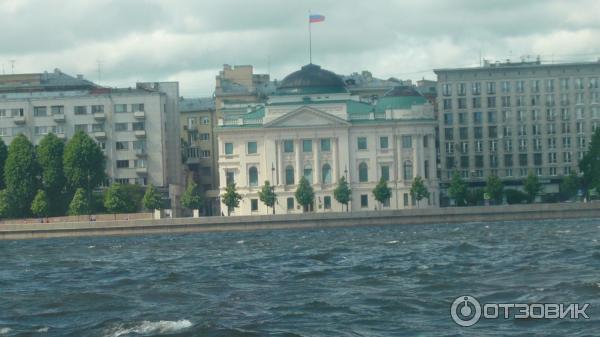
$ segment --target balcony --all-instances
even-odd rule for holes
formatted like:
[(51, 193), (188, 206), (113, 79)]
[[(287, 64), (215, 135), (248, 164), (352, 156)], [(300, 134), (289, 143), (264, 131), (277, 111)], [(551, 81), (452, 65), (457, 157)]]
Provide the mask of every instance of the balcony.
[(63, 114), (54, 114), (53, 116), (53, 120), (56, 122), (64, 122), (65, 120), (65, 115)]
[(58, 133), (60, 134), (56, 134), (57, 138), (62, 139), (66, 139), (66, 134), (62, 133)]
[(136, 174), (141, 175), (147, 175), (148, 171), (146, 167), (139, 167), (137, 168), (136, 169)]
[(104, 120), (106, 118), (106, 114), (103, 112), (97, 112), (93, 113), (93, 116), (95, 120)]
[(145, 119), (145, 111), (138, 111), (134, 112), (134, 117), (137, 119)]
[(147, 155), (147, 151), (144, 149), (136, 149), (135, 152), (137, 157), (146, 157)]
[(26, 121), (24, 116), (14, 116), (13, 119), (14, 123), (17, 124), (25, 124)]
[(134, 133), (135, 137), (140, 138), (145, 138), (146, 136), (146, 131), (144, 130), (135, 130)]
[(104, 131), (97, 131), (93, 133), (95, 138), (100, 139), (105, 139), (106, 137), (106, 132)]

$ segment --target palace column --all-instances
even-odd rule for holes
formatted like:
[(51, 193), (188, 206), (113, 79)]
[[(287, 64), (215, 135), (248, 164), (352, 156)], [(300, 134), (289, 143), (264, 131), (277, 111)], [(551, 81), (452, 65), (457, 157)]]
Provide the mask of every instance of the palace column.
[(296, 184), (299, 184), (302, 175), (301, 172), (302, 172), (300, 156), (301, 150), (301, 143), (300, 139), (296, 139), (294, 140), (295, 146), (295, 167), (296, 165), (295, 172), (295, 176)]
[(321, 180), (320, 178), (320, 174), (321, 170), (320, 171), (319, 150), (319, 145), (318, 143), (319, 139), (313, 139), (313, 167), (314, 165), (313, 172), (313, 180), (314, 178), (313, 184), (319, 184)]
[(337, 137), (331, 139), (332, 151), (332, 165), (333, 163), (332, 171), (333, 169), (332, 176), (332, 183), (336, 184), (339, 179), (339, 168), (338, 147), (338, 141)]
[(285, 169), (283, 166), (283, 159), (282, 161), (283, 153), (283, 140), (279, 139), (276, 142), (277, 164), (276, 168), (277, 172), (277, 182), (273, 182), (274, 185), (278, 185), (283, 184), (284, 180), (283, 174), (284, 174)]

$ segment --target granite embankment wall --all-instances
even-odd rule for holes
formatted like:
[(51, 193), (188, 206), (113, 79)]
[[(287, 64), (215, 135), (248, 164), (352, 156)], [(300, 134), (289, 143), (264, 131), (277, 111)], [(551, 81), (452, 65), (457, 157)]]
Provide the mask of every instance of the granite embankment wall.
[(600, 218), (600, 202), (587, 203), (544, 204), (428, 209), (421, 209), (397, 211), (377, 211), (342, 213), (322, 213), (283, 215), (191, 218), (180, 218), (153, 220), (82, 221), (78, 222), (22, 224), (0, 224), (0, 239), (24, 239), (81, 236), (134, 235), (144, 234), (237, 231), (326, 227), (386, 225), (431, 224), (526, 220), (589, 218)]

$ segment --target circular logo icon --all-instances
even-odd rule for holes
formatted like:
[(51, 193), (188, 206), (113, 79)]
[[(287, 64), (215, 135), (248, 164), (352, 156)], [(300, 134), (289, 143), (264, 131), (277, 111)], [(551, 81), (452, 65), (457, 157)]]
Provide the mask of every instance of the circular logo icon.
[(474, 297), (467, 295), (457, 297), (452, 304), (451, 309), (451, 315), (454, 322), (463, 327), (468, 327), (473, 325), (478, 322), (481, 316), (481, 306), (479, 302)]

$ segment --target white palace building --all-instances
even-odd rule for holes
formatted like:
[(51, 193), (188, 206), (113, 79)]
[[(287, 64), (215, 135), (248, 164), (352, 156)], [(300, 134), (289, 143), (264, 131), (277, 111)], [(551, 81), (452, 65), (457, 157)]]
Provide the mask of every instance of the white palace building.
[(314, 64), (310, 64), (284, 78), (277, 87), (276, 93), (268, 98), (265, 104), (249, 106), (244, 113), (226, 114), (219, 118), (217, 131), (219, 152), (218, 162), (220, 192), (222, 196), (228, 183), (235, 182), (238, 193), (244, 197), (231, 215), (268, 214), (272, 212), (259, 199), (258, 193), (266, 180), (274, 184), (277, 197), (276, 214), (287, 214), (304, 212), (293, 197), (301, 177), (305, 176), (315, 190), (314, 212), (346, 211), (332, 196), (337, 182), (344, 175), (349, 182), (353, 194), (349, 211), (357, 211), (381, 209), (371, 191), (382, 177), (387, 179), (392, 192), (392, 199), (382, 207), (386, 209), (404, 209), (418, 207), (410, 195), (410, 187), (415, 176), (423, 177), (431, 197), (419, 202), (419, 207), (438, 207), (439, 189), (436, 172), (435, 125), (433, 106), (412, 87), (403, 86), (394, 88), (381, 97), (373, 97), (367, 102), (349, 93), (341, 77)]

